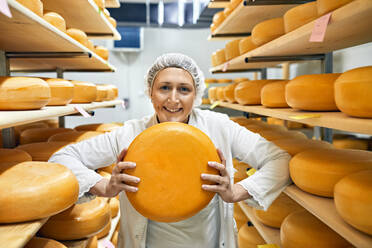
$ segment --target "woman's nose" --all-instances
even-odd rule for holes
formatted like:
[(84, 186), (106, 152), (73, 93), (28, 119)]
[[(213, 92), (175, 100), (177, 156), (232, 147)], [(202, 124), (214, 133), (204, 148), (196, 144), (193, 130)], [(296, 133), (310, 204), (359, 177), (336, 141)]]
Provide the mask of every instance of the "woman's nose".
[(171, 91), (170, 94), (170, 95), (168, 99), (169, 102), (174, 102), (178, 103), (179, 102), (179, 98), (178, 93), (176, 89), (175, 89)]

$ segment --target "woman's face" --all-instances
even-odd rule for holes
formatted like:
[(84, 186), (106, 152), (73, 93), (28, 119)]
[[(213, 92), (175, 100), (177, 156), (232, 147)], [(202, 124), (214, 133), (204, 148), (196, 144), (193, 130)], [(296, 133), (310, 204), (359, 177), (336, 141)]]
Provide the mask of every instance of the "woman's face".
[(171, 67), (161, 70), (157, 75), (153, 84), (151, 98), (154, 108), (158, 118), (159, 122), (181, 122), (188, 123), (188, 117), (192, 109), (196, 93), (192, 76), (185, 70), (178, 68)]

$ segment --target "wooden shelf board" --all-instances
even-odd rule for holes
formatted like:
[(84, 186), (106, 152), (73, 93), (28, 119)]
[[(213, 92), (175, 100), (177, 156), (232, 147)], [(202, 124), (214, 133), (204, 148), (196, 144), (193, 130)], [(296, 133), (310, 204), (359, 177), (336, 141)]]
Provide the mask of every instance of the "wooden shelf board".
[(115, 218), (114, 217), (111, 221), (111, 228), (109, 234), (105, 237), (102, 238), (98, 240), (98, 247), (96, 248), (105, 248), (104, 243), (105, 240), (111, 241), (111, 239), (119, 222), (120, 218), (120, 210), (118, 214)]
[(368, 248), (372, 247), (372, 236), (370, 236), (361, 232), (344, 222), (337, 212), (332, 198), (328, 198), (316, 196), (305, 192), (300, 189), (294, 185), (293, 185), (286, 188), (285, 193), (294, 200), (314, 215), (347, 240), (356, 247), (361, 248)]
[[(372, 135), (372, 119), (366, 119), (350, 117), (345, 114), (341, 112), (307, 112), (293, 109), (289, 108), (267, 108), (263, 106), (259, 105), (251, 106), (244, 106), (237, 104), (233, 104), (224, 102), (220, 102), (219, 106), (256, 114), (273, 117), (285, 120), (293, 121), (314, 126), (318, 126), (346, 131)], [(317, 115), (313, 118), (301, 119), (296, 119), (290, 118), (296, 116), (308, 115)]]
[(10, 224), (0, 224), (0, 241), (1, 247), (9, 247), (18, 248), (24, 247), (27, 242), (31, 239), (47, 220), (48, 218), (43, 219), (29, 222)]
[(105, 0), (105, 7), (108, 8), (120, 8), (120, 4), (119, 0)]
[(68, 28), (76, 28), (82, 30), (87, 33), (88, 37), (97, 39), (99, 38), (119, 40), (122, 38), (118, 32), (111, 24), (100, 10), (93, 0), (78, 1), (74, 0), (44, 0), (43, 3), (44, 7), (44, 11), (53, 11), (59, 13), (66, 21)]
[(281, 246), (280, 235), (280, 229), (270, 227), (263, 224), (256, 218), (253, 212), (253, 209), (246, 204), (244, 201), (238, 203), (242, 210), (248, 218), (253, 224), (254, 226), (263, 238), (268, 244), (276, 244), (280, 246)]
[(243, 35), (241, 36), (228, 36), (228, 35), (226, 36), (214, 37), (211, 35), (209, 35), (207, 40), (210, 41), (230, 41), (238, 39), (241, 39), (246, 37), (248, 37)]
[(210, 1), (208, 5), (208, 8), (226, 8), (230, 2), (231, 1)]
[(224, 64), (214, 67), (210, 69), (210, 72), (214, 73), (219, 72), (223, 72), (223, 71), (225, 67), (228, 69), (224, 72), (228, 73), (229, 71), (240, 70), (249, 69), (264, 68), (271, 67), (275, 67), (279, 64), (283, 63), (282, 61), (280, 62), (255, 62), (245, 63), (244, 59), (247, 56), (241, 55), (227, 62)]
[(118, 105), (121, 104), (121, 100), (112, 100), (114, 101), (99, 102), (95, 102), (88, 104), (70, 104), (66, 106), (60, 106), (44, 107), (43, 109), (39, 110), (15, 111), (0, 111), (0, 128), (6, 128), (33, 122), (42, 120), (53, 117), (63, 116), (71, 114), (77, 113), (73, 105), (77, 105), (81, 106), (84, 110), (90, 110)]

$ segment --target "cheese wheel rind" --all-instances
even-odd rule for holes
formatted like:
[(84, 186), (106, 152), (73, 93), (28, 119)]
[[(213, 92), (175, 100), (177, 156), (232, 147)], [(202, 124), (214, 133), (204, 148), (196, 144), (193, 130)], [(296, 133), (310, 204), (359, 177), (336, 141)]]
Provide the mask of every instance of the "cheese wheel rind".
[(11, 162), (19, 162), (32, 161), (32, 158), (30, 154), (25, 151), (21, 151), (16, 149), (0, 148), (0, 163)]
[(74, 91), (73, 95), (74, 95), (72, 100), (71, 103), (90, 103), (94, 101), (97, 97), (97, 89), (96, 85), (92, 83), (79, 81), (74, 80), (70, 82), (74, 85)]
[(85, 32), (79, 29), (71, 28), (70, 28), (66, 30), (66, 32), (69, 36), (77, 41), (86, 47), (88, 47), (88, 38)]
[(79, 125), (74, 128), (77, 131), (88, 131), (105, 132), (110, 132), (120, 127), (120, 125), (113, 123), (95, 123), (93, 124), (87, 124)]
[(289, 107), (286, 101), (285, 96), (285, 87), (288, 82), (287, 80), (283, 80), (285, 81), (280, 81), (267, 84), (262, 87), (261, 92), (261, 103), (262, 105), (267, 107), (276, 108)]
[(56, 134), (52, 136), (48, 139), (48, 142), (52, 141), (56, 141), (75, 142), (79, 142), (83, 140), (89, 139), (102, 134), (102, 132), (90, 131), (69, 131), (71, 132), (67, 132)]
[(57, 13), (53, 12), (49, 12), (45, 14), (44, 13), (43, 19), (45, 20), (55, 27), (61, 31), (65, 33), (66, 31), (66, 23), (63, 17)]
[(234, 93), (234, 97), (237, 102), (242, 105), (257, 105), (261, 104), (261, 91), (262, 87), (269, 83), (274, 82), (280, 80), (250, 80), (252, 81), (247, 81), (239, 83), (235, 88)]
[(22, 132), (20, 136), (20, 145), (32, 143), (42, 142), (46, 142), (51, 136), (58, 133), (62, 133), (72, 131), (72, 129), (68, 128), (51, 128), (47, 127), (49, 128), (38, 128), (28, 129)]
[(239, 229), (238, 236), (238, 242), (239, 248), (255, 248), (259, 245), (263, 245), (266, 244), (265, 240), (263, 239), (254, 226), (249, 226), (246, 224)]
[(37, 142), (39, 143), (34, 143), (16, 146), (16, 150), (24, 151), (31, 155), (33, 161), (42, 161), (47, 162), (52, 155), (61, 149), (65, 146), (72, 143), (69, 142)]
[(67, 248), (66, 246), (59, 242), (55, 240), (44, 238), (35, 236), (23, 247), (26, 248)]
[(41, 17), (43, 16), (43, 4), (41, 0), (17, 0), (17, 2), (21, 4), (27, 8), (29, 9), (36, 14)]
[(292, 31), (314, 20), (318, 17), (317, 6), (317, 2), (315, 1), (313, 2), (305, 3), (292, 8), (285, 13), (283, 17), (284, 19), (284, 23), (285, 33), (287, 33)]
[(264, 21), (257, 24), (252, 30), (252, 41), (255, 45), (260, 46), (285, 34), (284, 29), (284, 21), (282, 17), (277, 17), (279, 18), (275, 18)]
[(240, 55), (241, 55), (250, 51), (258, 47), (255, 43), (252, 42), (252, 38), (253, 37), (249, 36), (248, 37), (241, 39), (239, 43), (239, 49)]
[(318, 15), (320, 16), (325, 14), (340, 7), (349, 3), (353, 1), (354, 0), (317, 0), (317, 7)]
[(74, 95), (74, 85), (68, 81), (63, 79), (55, 78), (43, 78), (48, 84), (50, 88), (51, 94), (51, 98), (47, 105), (48, 106), (54, 106), (65, 105), (69, 104), (72, 100)]
[(239, 47), (240, 39), (235, 39), (237, 40), (233, 40), (227, 43), (225, 47), (225, 52), (226, 60), (230, 60), (240, 55)]

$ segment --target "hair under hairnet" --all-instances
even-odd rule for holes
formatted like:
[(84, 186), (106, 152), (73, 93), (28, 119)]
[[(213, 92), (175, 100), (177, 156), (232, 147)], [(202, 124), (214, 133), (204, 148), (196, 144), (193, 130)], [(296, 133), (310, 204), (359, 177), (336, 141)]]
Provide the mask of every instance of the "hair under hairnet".
[(206, 87), (204, 81), (204, 77), (203, 73), (199, 68), (193, 59), (183, 54), (177, 53), (168, 53), (162, 55), (156, 59), (152, 66), (148, 70), (147, 74), (145, 77), (145, 84), (146, 94), (151, 98), (152, 87), (157, 74), (162, 70), (166, 68), (172, 67), (184, 69), (185, 71), (189, 72), (193, 79), (196, 91), (196, 95), (193, 106), (197, 106), (201, 105), (202, 101), (202, 97)]

